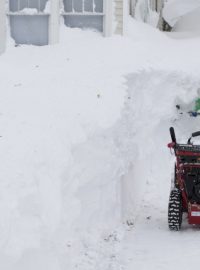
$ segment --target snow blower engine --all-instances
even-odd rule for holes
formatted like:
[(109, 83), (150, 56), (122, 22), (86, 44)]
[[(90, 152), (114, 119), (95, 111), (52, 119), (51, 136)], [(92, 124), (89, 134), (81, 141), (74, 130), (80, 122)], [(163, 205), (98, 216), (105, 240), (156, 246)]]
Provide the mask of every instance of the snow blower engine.
[(169, 229), (177, 231), (181, 229), (183, 211), (187, 213), (188, 221), (189, 224), (200, 224), (200, 145), (195, 145), (190, 141), (194, 137), (200, 136), (200, 131), (193, 133), (189, 139), (188, 138), (187, 144), (177, 144), (176, 139), (175, 132), (173, 127), (170, 127), (170, 133), (172, 142), (168, 144), (169, 148), (174, 150), (176, 158), (174, 177), (172, 183), (172, 188), (170, 193), (168, 211), (168, 221)]

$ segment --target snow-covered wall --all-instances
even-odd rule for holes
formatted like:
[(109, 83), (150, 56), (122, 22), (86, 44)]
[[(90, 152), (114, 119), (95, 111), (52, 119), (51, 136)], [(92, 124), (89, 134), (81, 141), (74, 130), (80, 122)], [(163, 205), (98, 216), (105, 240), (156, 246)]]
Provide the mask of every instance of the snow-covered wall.
[(5, 6), (5, 1), (1, 0), (0, 1), (0, 53), (1, 53), (5, 50), (6, 34), (6, 23)]

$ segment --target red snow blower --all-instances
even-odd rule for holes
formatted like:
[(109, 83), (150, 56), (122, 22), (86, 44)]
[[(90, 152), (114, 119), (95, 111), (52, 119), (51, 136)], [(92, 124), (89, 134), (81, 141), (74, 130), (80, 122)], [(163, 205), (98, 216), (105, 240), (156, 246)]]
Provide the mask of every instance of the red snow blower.
[(188, 138), (187, 144), (177, 144), (176, 139), (175, 132), (173, 127), (170, 127), (170, 133), (172, 142), (168, 144), (169, 149), (174, 149), (174, 151), (176, 158), (174, 175), (171, 192), (170, 193), (168, 211), (168, 221), (169, 229), (177, 231), (181, 228), (183, 212), (186, 212), (188, 217), (188, 224), (200, 224), (200, 145), (195, 145), (190, 141), (194, 137), (200, 136), (200, 131), (193, 133), (189, 139)]

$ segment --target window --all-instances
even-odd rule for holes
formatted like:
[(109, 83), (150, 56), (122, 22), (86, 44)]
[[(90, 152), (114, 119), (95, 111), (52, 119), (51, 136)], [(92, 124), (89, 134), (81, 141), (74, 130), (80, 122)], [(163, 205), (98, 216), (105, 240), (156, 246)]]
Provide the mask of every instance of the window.
[(103, 0), (65, 0), (63, 1), (64, 5), (64, 11), (67, 13), (103, 13)]
[(15, 40), (16, 44), (23, 44), (44, 45), (48, 45), (48, 41), (49, 33), (48, 35), (49, 27), (49, 12), (44, 12), (46, 7), (48, 0), (9, 0), (9, 10), (8, 14), (9, 16), (11, 36)]
[(9, 0), (9, 4), (10, 12), (19, 12), (24, 9), (26, 8), (30, 8), (37, 9), (38, 12), (44, 12), (46, 4), (48, 0)]
[(103, 4), (104, 0), (63, 0), (64, 7), (64, 11), (62, 14), (64, 17), (64, 19), (66, 26), (72, 27), (89, 28), (95, 29), (102, 32), (103, 30), (103, 20), (104, 16), (103, 9)]

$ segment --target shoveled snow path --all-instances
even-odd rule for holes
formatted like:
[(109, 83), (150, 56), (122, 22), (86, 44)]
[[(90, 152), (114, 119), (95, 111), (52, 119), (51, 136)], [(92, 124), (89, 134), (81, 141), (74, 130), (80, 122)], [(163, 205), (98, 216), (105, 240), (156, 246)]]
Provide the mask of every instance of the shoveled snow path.
[[(105, 165), (107, 161), (105, 151), (109, 147), (113, 154), (109, 162), (115, 164), (117, 168), (122, 168), (116, 172), (113, 168), (113, 177), (117, 182), (121, 181), (121, 212), (124, 223), (129, 222), (129, 226), (125, 225), (125, 235), (120, 235), (120, 229), (113, 232), (103, 240), (95, 243), (90, 246), (91, 257), (90, 264), (86, 257), (79, 265), (79, 269), (84, 269), (83, 265), (89, 264), (91, 269), (106, 270), (159, 269), (177, 269), (188, 266), (198, 263), (198, 248), (200, 237), (200, 228), (188, 226), (184, 219), (182, 231), (178, 232), (170, 232), (168, 228), (167, 217), (168, 202), (174, 158), (166, 147), (170, 140), (169, 127), (174, 126), (177, 132), (177, 137), (180, 141), (184, 141), (192, 131), (196, 131), (200, 124), (200, 118), (190, 118), (186, 112), (191, 109), (193, 105), (190, 101), (196, 96), (200, 82), (192, 76), (172, 71), (153, 70), (147, 71), (143, 70), (137, 73), (131, 74), (127, 77), (128, 92), (127, 99), (121, 118), (114, 127), (102, 133), (97, 134), (83, 145), (74, 151), (75, 160), (78, 164), (84, 155), (90, 151), (91, 159), (91, 168), (98, 159), (98, 165), (105, 169), (101, 175), (95, 177), (102, 183), (102, 177), (106, 179), (107, 172)], [(178, 102), (184, 110), (184, 115), (178, 114), (175, 106)], [(84, 205), (83, 189), (81, 189), (81, 204)], [(87, 166), (82, 161), (81, 172)], [(101, 150), (104, 146), (104, 155), (101, 155)], [(128, 174), (123, 177), (123, 173)]]
[[(185, 142), (191, 133), (200, 129), (200, 118), (190, 118), (187, 112), (193, 108), (194, 104), (187, 99), (187, 104), (182, 101), (184, 91), (192, 85), (194, 91), (197, 86), (194, 79), (188, 77), (185, 81), (180, 73), (173, 81), (173, 73), (168, 75), (159, 71), (160, 75), (155, 72), (143, 73), (144, 82), (134, 76), (134, 84), (130, 83), (130, 87), (129, 92), (136, 97), (139, 84), (143, 90), (148, 95), (146, 98), (153, 105), (153, 97), (157, 97), (159, 100), (155, 107), (148, 110), (148, 105), (145, 113), (140, 116), (143, 124), (138, 131), (137, 140), (144, 135), (140, 151), (144, 151), (143, 160), (143, 168), (138, 175), (138, 179), (133, 178), (139, 186), (145, 183), (143, 187), (143, 199), (137, 210), (137, 214), (133, 220), (133, 226), (127, 226), (126, 234), (121, 244), (120, 263), (121, 269), (128, 270), (137, 269), (151, 270), (163, 269), (165, 270), (172, 269), (192, 268), (199, 264), (199, 253), (200, 227), (188, 225), (186, 214), (184, 217), (181, 231), (177, 232), (169, 232), (167, 216), (169, 192), (173, 175), (173, 165), (175, 158), (170, 153), (166, 146), (170, 139), (168, 128), (174, 125), (177, 135), (178, 142)], [(159, 115), (152, 117), (159, 108), (164, 106), (164, 99), (166, 103), (166, 107), (170, 105), (165, 98), (165, 88), (172, 89), (168, 91), (168, 98), (174, 92), (177, 96), (172, 103), (174, 110), (173, 116), (169, 116), (171, 112), (169, 108), (169, 115), (165, 115), (159, 123), (155, 123)], [(148, 118), (151, 122), (151, 126), (154, 136), (149, 140), (145, 134), (149, 135)], [(180, 104), (182, 109), (183, 114), (175, 110), (175, 104)], [(163, 88), (163, 97), (158, 97), (158, 92), (161, 84)], [(132, 115), (134, 115), (133, 103), (129, 108), (129, 114), (132, 109)], [(142, 111), (137, 108), (138, 118)], [(151, 156), (148, 156), (148, 152), (151, 147)], [(129, 179), (134, 176), (136, 175), (129, 175)], [(198, 137), (196, 142), (199, 143)], [(148, 150), (149, 144), (151, 146)], [(150, 89), (153, 89), (151, 93)]]
[[(97, 134), (88, 141), (73, 151), (75, 162), (81, 164), (80, 168), (83, 172), (87, 165), (82, 158), (89, 152), (91, 157), (90, 162), (92, 168), (98, 159), (98, 165), (105, 169), (96, 177), (101, 184), (103, 179), (107, 179), (107, 173), (106, 165), (107, 161), (105, 148), (113, 152), (112, 159), (109, 160), (110, 164), (115, 164), (112, 177), (117, 183), (121, 182), (121, 212), (125, 225), (125, 236), (123, 230), (117, 229), (100, 241), (92, 242), (89, 248), (90, 260), (84, 255), (78, 265), (78, 269), (84, 269), (85, 265), (93, 269), (104, 270), (161, 269), (177, 269), (184, 266), (191, 266), (191, 261), (195, 266), (198, 262), (198, 248), (200, 236), (200, 228), (188, 226), (184, 219), (182, 231), (178, 232), (170, 232), (168, 228), (167, 217), (168, 202), (174, 158), (166, 147), (170, 140), (169, 127), (174, 126), (177, 132), (177, 137), (180, 141), (184, 141), (192, 131), (196, 131), (200, 124), (200, 118), (190, 118), (186, 112), (192, 108), (192, 101), (197, 92), (200, 82), (192, 76), (181, 73), (153, 70), (147, 71), (143, 71), (129, 75), (127, 79), (128, 90), (126, 103), (120, 119), (115, 126), (105, 132)], [(178, 114), (175, 107), (178, 102), (184, 110), (184, 115)], [(87, 201), (83, 195), (87, 191), (81, 188), (81, 204), (84, 205)], [(101, 198), (106, 201), (105, 195)], [(104, 148), (104, 154), (100, 151)], [(126, 222), (131, 224), (127, 227)], [(82, 226), (85, 220), (82, 219)]]
[[(159, 205), (160, 199), (158, 196), (154, 198), (154, 203), (149, 203), (149, 199), (145, 199), (140, 210), (140, 215), (136, 223), (135, 227), (128, 231), (124, 242), (121, 256), (125, 270), (134, 269), (177, 269), (195, 267), (199, 262), (199, 252), (200, 228), (193, 228), (188, 226), (185, 220), (182, 230), (179, 232), (169, 232), (167, 225), (167, 201), (165, 207)], [(149, 189), (149, 194), (154, 190)], [(150, 197), (146, 193), (147, 198)], [(156, 199), (158, 199), (158, 203), (156, 203)]]

